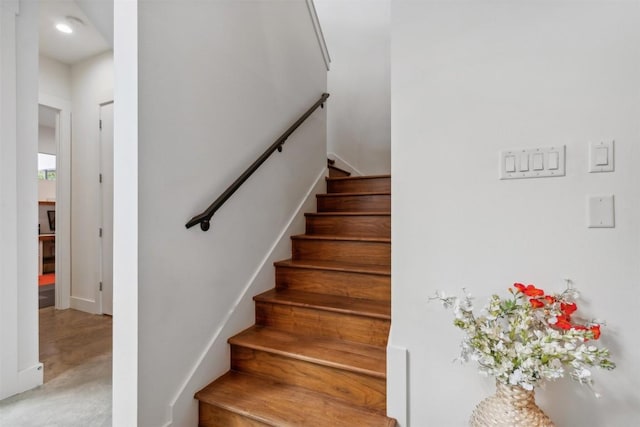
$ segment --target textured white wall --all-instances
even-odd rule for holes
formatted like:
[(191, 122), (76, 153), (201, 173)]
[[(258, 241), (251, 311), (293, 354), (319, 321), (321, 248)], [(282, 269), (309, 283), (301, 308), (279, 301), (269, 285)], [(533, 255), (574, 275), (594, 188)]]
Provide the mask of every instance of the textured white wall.
[(332, 96), (331, 106), (328, 111), (328, 152), (334, 153), (362, 174), (376, 174), (389, 173), (391, 168), (390, 115), (390, 0), (314, 0), (331, 59), (331, 69), (328, 75), (328, 89)]
[[(221, 373), (230, 365), (224, 338), (216, 342), (210, 352), (223, 357), (208, 358), (206, 349), (257, 269), (326, 163), (326, 109), (319, 109), (289, 138), (282, 153), (275, 153), (216, 214), (207, 234), (197, 227), (186, 231), (184, 224), (211, 203), (235, 179), (326, 90), (326, 70), (306, 2), (250, 1), (168, 1), (138, 3), (139, 65), (139, 169), (138, 200), (139, 215), (138, 396), (139, 426), (162, 426), (173, 416), (173, 425), (196, 425), (197, 409), (192, 392), (215, 377), (189, 378), (202, 356), (210, 364), (206, 371)], [(171, 404), (181, 395), (188, 396), (189, 408), (178, 408), (171, 414)], [(273, 276), (255, 286), (255, 290), (274, 286)], [(245, 327), (254, 321), (250, 310), (244, 316)], [(189, 380), (187, 391), (182, 387)]]
[(101, 201), (101, 196), (98, 179), (99, 163), (99, 104), (113, 99), (113, 52), (107, 52), (74, 64), (71, 68), (71, 85), (73, 118), (72, 123), (72, 150), (71, 179), (72, 197), (71, 224), (72, 228), (71, 257), (72, 272), (71, 301), (72, 307), (86, 311), (98, 313), (100, 309), (99, 290), (100, 241), (98, 235)]
[[(464, 426), (475, 404), (493, 392), (493, 380), (480, 377), (473, 365), (462, 367), (451, 362), (458, 353), (461, 334), (451, 323), (452, 317), (440, 304), (427, 302), (437, 289), (458, 293), (465, 286), (482, 306), (491, 293), (503, 293), (515, 281), (535, 283), (547, 290), (563, 290), (563, 277), (571, 278), (584, 295), (581, 305), (584, 315), (607, 319), (600, 343), (609, 347), (619, 368), (611, 372), (595, 371), (596, 384), (604, 396), (597, 401), (590, 392), (567, 379), (548, 385), (536, 398), (558, 426), (635, 426), (640, 418), (640, 371), (636, 368), (640, 355), (637, 328), (640, 318), (640, 205), (638, 160), (640, 156), (640, 4), (629, 1), (530, 1), (508, 2), (482, 1), (419, 2), (398, 0), (392, 3), (392, 72), (393, 266), (393, 325), (391, 344), (409, 349), (409, 425)], [(498, 151), (509, 148), (546, 146), (565, 143), (567, 150), (566, 177), (507, 181), (498, 181)], [(586, 196), (592, 194), (615, 194), (616, 226), (613, 230), (586, 228)], [(616, 140), (615, 173), (587, 174), (589, 141)], [(395, 364), (389, 367), (390, 377), (405, 375)], [(391, 402), (391, 415), (401, 410), (401, 402)]]

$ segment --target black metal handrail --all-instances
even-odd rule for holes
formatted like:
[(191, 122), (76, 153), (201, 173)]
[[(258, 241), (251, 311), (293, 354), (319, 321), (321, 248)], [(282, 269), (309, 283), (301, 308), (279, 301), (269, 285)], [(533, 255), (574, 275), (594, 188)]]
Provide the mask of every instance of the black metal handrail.
[(187, 222), (186, 228), (190, 228), (199, 223), (202, 231), (207, 231), (210, 227), (210, 221), (214, 214), (266, 160), (275, 151), (281, 152), (283, 145), (287, 139), (318, 107), (323, 108), (326, 100), (330, 95), (327, 93), (323, 93), (319, 100), (316, 102), (290, 127), (246, 170), (203, 212), (195, 216)]

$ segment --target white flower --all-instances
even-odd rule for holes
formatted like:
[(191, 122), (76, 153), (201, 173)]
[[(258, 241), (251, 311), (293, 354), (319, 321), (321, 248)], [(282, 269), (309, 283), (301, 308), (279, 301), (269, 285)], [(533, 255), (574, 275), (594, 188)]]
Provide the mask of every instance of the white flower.
[[(471, 295), (466, 292), (462, 298), (447, 295), (443, 292), (437, 292), (434, 298), (440, 300), (446, 308), (452, 308), (455, 314), (454, 324), (465, 333), (461, 346), (459, 361), (477, 361), (481, 375), (493, 375), (498, 381), (508, 384), (517, 385), (529, 390), (547, 380), (553, 380), (563, 377), (567, 367), (571, 378), (588, 385), (592, 385), (590, 366), (598, 366), (609, 370), (616, 366), (608, 359), (609, 353), (606, 348), (599, 349), (593, 342), (583, 343), (588, 339), (593, 340), (593, 334), (586, 329), (604, 322), (582, 324), (585, 328), (560, 329), (557, 316), (564, 315), (561, 304), (572, 303), (578, 295), (577, 291), (570, 287), (560, 295), (546, 295), (538, 299), (545, 305), (534, 308), (522, 288), (516, 286), (519, 291), (512, 291), (510, 297), (505, 300), (494, 294), (478, 316), (474, 315)], [(575, 317), (570, 324), (575, 324)]]

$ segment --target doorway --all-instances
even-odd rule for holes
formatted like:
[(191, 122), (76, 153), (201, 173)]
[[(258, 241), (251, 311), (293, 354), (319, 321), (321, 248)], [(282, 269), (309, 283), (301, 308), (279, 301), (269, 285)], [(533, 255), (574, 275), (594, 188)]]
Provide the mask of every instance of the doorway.
[(38, 119), (38, 235), (38, 307), (42, 308), (55, 305), (56, 301), (55, 283), (56, 265), (56, 219), (57, 155), (59, 120), (60, 110), (39, 104)]

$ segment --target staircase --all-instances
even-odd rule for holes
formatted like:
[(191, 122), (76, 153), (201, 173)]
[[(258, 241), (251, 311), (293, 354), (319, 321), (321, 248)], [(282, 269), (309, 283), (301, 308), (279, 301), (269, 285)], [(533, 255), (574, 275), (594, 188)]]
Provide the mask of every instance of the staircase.
[(231, 370), (196, 394), (199, 404), (199, 425), (205, 427), (309, 426), (324, 427), (396, 426), (395, 420), (386, 417), (386, 347), (390, 325), (390, 176), (348, 177), (327, 177), (327, 194), (317, 195), (317, 213), (306, 213), (306, 234), (292, 237), (292, 259), (275, 263), (276, 288), (255, 296), (256, 324), (230, 339), (231, 353)]

